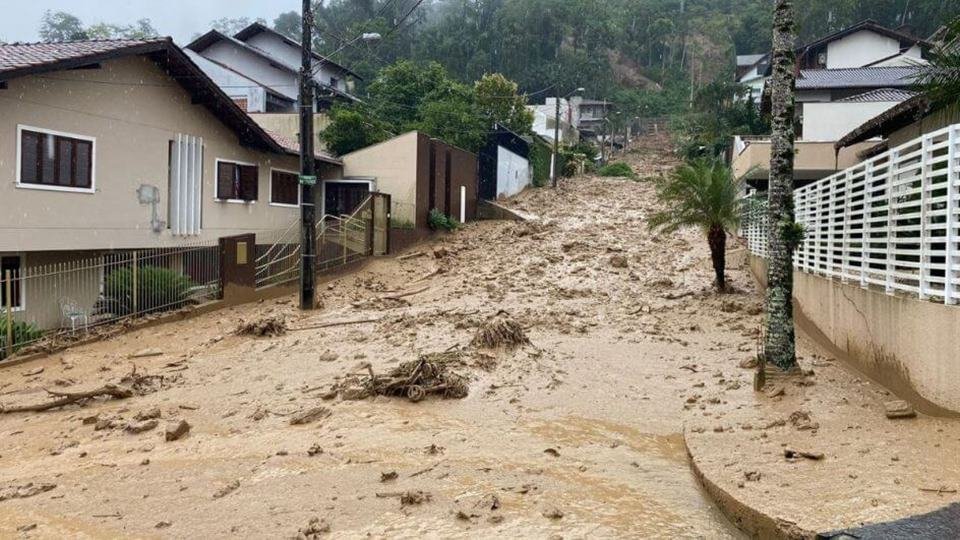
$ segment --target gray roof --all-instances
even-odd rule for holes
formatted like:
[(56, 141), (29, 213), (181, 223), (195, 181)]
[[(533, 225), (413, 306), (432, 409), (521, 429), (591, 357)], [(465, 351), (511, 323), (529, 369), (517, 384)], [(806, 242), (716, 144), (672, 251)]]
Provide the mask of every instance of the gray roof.
[(839, 102), (852, 103), (897, 102), (898, 103), (914, 97), (917, 93), (913, 91), (899, 88), (880, 88), (839, 100)]
[(738, 55), (736, 58), (737, 66), (745, 67), (746, 66), (751, 66), (766, 56), (766, 54), (751, 54), (749, 55)]
[(796, 82), (796, 89), (801, 90), (849, 88), (901, 88), (913, 86), (916, 67), (908, 66), (896, 66), (894, 67), (869, 67), (857, 68), (801, 70), (800, 76)]

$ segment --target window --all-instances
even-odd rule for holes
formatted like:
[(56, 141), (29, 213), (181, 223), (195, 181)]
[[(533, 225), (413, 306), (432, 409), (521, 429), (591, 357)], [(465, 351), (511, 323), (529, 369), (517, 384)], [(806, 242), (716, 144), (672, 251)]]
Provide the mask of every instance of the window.
[(256, 201), (258, 197), (258, 169), (256, 165), (217, 160), (217, 181), (216, 198), (220, 200), (249, 202)]
[(82, 191), (93, 192), (94, 139), (40, 130), (35, 128), (19, 127), (19, 186), (69, 191)]
[(339, 89), (339, 79), (336, 77), (331, 77), (330, 80), (330, 86), (335, 89)]
[(6, 275), (7, 271), (11, 271), (11, 307), (14, 309), (23, 309), (23, 293), (22, 289), (23, 285), (20, 273), (22, 270), (22, 257), (19, 255), (2, 255), (0, 258), (0, 312), (5, 311), (7, 305), (6, 288)]
[(298, 206), (300, 197), (299, 178), (297, 174), (286, 171), (276, 170), (271, 170), (271, 181), (270, 204), (289, 206)]

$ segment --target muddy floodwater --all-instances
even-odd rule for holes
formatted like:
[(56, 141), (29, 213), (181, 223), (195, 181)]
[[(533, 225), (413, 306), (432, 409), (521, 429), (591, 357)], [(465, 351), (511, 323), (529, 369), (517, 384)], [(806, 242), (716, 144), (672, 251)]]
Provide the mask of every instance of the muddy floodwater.
[[(648, 232), (645, 221), (656, 208), (651, 182), (583, 177), (565, 181), (559, 190), (533, 189), (508, 204), (540, 218), (530, 223), (482, 222), (413, 249), (419, 256), (379, 259), (321, 286), (323, 310), (300, 314), (291, 295), (141, 330), (0, 371), (0, 404), (42, 403), (46, 388), (83, 391), (120, 378), (135, 366), (139, 374), (162, 375), (152, 391), (133, 397), (44, 412), (0, 415), (0, 535), (55, 538), (174, 537), (286, 537), (327, 531), (339, 538), (504, 537), (587, 537), (734, 538), (742, 536), (705, 497), (690, 471), (681, 433), (689, 418), (710, 414), (688, 406), (685, 396), (693, 372), (731, 388), (750, 385), (750, 373), (737, 364), (752, 355), (761, 304), (751, 280), (741, 268), (729, 271), (736, 294), (713, 294), (707, 247), (697, 230), (661, 236)], [(468, 379), (469, 393), (464, 399), (429, 398), (417, 403), (387, 395), (347, 401), (331, 387), (371, 372), (380, 374), (426, 353), (461, 351), (452, 369)], [(531, 343), (514, 350), (480, 350), (469, 344), (480, 326), (501, 309), (522, 326)], [(653, 139), (625, 156), (644, 179), (673, 165), (660, 151), (666, 141)], [(291, 330), (275, 337), (235, 336), (239, 322), (281, 316)], [(178, 440), (165, 441), (164, 429), (184, 419), (192, 429)], [(295, 328), (360, 318), (376, 321), (299, 331)], [(326, 408), (316, 419), (293, 425), (290, 419), (317, 406)], [(397, 299), (388, 296), (425, 287), (424, 291)]]

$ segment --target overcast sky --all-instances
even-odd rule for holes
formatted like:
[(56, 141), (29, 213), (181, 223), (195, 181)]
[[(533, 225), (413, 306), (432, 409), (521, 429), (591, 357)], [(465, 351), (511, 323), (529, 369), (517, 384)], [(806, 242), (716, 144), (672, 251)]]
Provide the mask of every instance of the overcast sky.
[(43, 14), (45, 10), (70, 12), (81, 19), (85, 26), (99, 22), (130, 24), (141, 18), (148, 18), (161, 35), (171, 35), (179, 44), (186, 44), (194, 35), (208, 30), (210, 21), (224, 17), (247, 17), (253, 20), (261, 16), (271, 24), (277, 15), (283, 12), (300, 9), (301, 0), (0, 0), (0, 40), (8, 42), (39, 40), (38, 32)]

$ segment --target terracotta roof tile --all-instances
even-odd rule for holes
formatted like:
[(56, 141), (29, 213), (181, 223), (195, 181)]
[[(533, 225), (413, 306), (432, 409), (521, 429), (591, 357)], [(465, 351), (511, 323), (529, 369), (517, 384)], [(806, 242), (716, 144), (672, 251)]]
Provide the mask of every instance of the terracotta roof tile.
[[(280, 146), (289, 153), (294, 154), (299, 154), (300, 150), (300, 146), (299, 141), (272, 130), (265, 129), (264, 131)], [(314, 150), (315, 159), (337, 164), (341, 163), (339, 160), (321, 151)]]
[(47, 43), (17, 43), (0, 45), (0, 73), (13, 70), (31, 67), (88, 56), (101, 54), (147, 44), (161, 42), (166, 39), (139, 40), (124, 39), (110, 40), (96, 40), (69, 42)]

